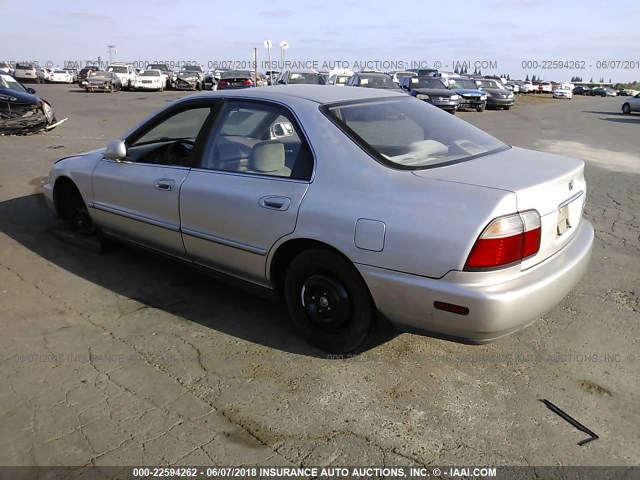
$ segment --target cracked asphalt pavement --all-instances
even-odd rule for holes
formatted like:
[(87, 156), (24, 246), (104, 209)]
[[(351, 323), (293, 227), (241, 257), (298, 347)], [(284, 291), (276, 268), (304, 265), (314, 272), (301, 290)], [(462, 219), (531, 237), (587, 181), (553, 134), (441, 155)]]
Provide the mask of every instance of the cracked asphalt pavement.
[[(0, 137), (0, 465), (476, 465), (640, 465), (640, 281), (640, 189), (639, 116), (621, 116), (619, 99), (582, 97), (566, 100), (522, 96), (511, 111), (457, 114), (509, 144), (584, 158), (589, 189), (585, 215), (596, 227), (596, 241), (591, 266), (583, 281), (562, 303), (525, 330), (490, 345), (470, 346), (408, 334), (398, 335), (356, 356), (336, 359), (306, 345), (291, 330), (284, 307), (247, 294), (162, 257), (122, 247), (100, 254), (60, 242), (54, 234), (56, 221), (44, 203), (40, 188), (53, 162), (64, 156), (104, 146), (168, 101), (183, 95), (175, 92), (151, 93), (84, 94), (69, 86), (40, 85), (37, 92), (52, 104), (58, 118), (70, 119), (51, 133), (27, 137)], [(552, 413), (538, 399), (548, 399), (601, 436), (597, 441), (578, 447), (585, 435)]]

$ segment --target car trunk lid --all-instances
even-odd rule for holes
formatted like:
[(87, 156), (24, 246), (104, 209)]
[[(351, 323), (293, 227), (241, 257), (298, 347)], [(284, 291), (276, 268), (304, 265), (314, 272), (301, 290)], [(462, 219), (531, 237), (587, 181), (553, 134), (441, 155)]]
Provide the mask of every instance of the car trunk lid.
[(526, 269), (548, 258), (564, 247), (576, 231), (581, 219), (586, 193), (586, 185), (584, 175), (584, 164), (582, 160), (512, 147), (505, 151), (450, 165), (412, 172), (417, 176), (436, 180), (460, 183), (513, 192), (516, 196), (518, 212), (535, 209), (541, 216), (541, 242), (538, 254), (522, 262), (522, 268)]

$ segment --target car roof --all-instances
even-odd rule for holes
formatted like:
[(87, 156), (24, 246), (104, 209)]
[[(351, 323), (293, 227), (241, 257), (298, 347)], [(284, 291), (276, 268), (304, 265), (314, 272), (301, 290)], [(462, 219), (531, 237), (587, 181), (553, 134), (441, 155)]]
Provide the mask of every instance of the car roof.
[[(406, 97), (407, 95), (399, 89), (391, 90), (364, 88), (334, 88), (323, 85), (295, 84), (293, 85), (282, 85), (247, 89), (214, 91), (195, 95), (195, 97), (203, 98), (220, 97), (251, 98), (268, 100), (285, 101), (289, 98), (298, 98), (321, 104), (339, 102), (390, 97)], [(193, 96), (184, 98), (193, 98)]]

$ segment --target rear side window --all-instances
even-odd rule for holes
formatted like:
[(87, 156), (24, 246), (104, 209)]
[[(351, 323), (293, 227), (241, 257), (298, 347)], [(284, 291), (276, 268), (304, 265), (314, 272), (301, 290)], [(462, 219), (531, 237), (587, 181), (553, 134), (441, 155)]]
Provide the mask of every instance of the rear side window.
[(309, 146), (292, 114), (286, 109), (278, 105), (236, 100), (225, 104), (207, 141), (202, 161), (201, 168), (229, 172), (280, 177), (302, 180), (310, 180), (313, 168), (313, 158)]
[(418, 169), (429, 168), (467, 159), (505, 149), (509, 147), (488, 134), (449, 114), (420, 100), (408, 96), (403, 98), (378, 99), (323, 106), (322, 111), (349, 135), (354, 141), (380, 161), (392, 167), (402, 169)]

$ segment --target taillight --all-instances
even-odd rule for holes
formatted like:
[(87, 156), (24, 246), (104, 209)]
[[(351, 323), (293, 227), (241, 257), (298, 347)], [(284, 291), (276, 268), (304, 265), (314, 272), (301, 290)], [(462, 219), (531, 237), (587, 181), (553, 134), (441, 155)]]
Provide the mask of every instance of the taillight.
[(244, 79), (242, 83), (245, 86), (249, 85), (253, 85), (253, 81), (250, 79)]
[(520, 213), (497, 218), (490, 222), (475, 243), (465, 264), (464, 270), (482, 270), (506, 266), (519, 262), (535, 254), (539, 251), (541, 236), (541, 221), (538, 212), (534, 210), (530, 210)]
[(218, 87), (225, 87), (229, 85), (229, 82), (224, 80), (220, 80), (218, 83)]

